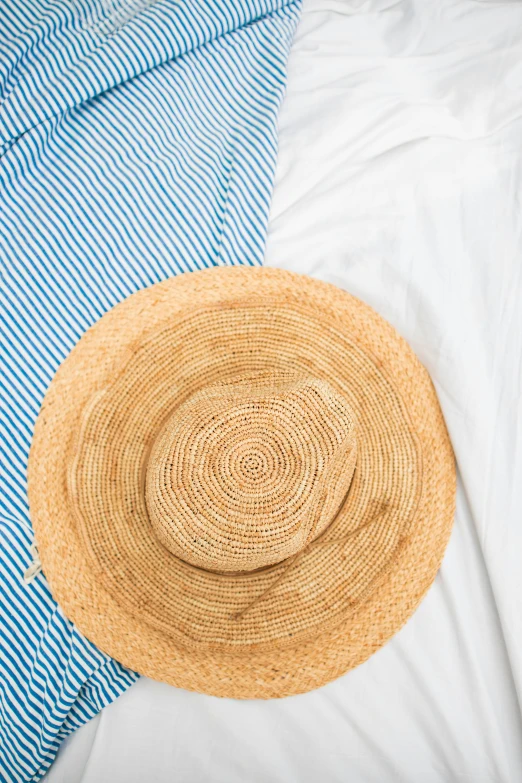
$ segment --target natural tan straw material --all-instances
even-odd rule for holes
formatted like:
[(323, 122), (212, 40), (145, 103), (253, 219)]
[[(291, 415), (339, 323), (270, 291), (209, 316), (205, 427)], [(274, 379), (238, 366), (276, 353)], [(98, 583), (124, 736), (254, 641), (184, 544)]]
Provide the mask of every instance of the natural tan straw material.
[(402, 337), (367, 305), (329, 284), (276, 269), (220, 268), (176, 277), (133, 295), (110, 311), (84, 335), (59, 369), (47, 393), (36, 425), (29, 463), (30, 508), (43, 569), (57, 602), (88, 638), (124, 664), (144, 674), (191, 690), (238, 698), (269, 698), (302, 692), (320, 686), (358, 664), (385, 643), (411, 615), (436, 575), (451, 530), (455, 499), (455, 465), (447, 433), (430, 378)]

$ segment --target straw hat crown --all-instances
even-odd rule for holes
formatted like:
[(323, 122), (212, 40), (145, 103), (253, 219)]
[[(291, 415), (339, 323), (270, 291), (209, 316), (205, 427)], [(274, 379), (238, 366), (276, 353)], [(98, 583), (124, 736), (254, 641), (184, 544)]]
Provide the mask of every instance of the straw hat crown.
[(265, 373), (210, 385), (195, 394), (163, 424), (152, 446), (146, 469), (145, 497), (149, 516), (155, 534), (168, 550), (186, 562), (204, 569), (224, 572), (249, 571), (269, 566), (298, 553), (327, 527), (342, 503), (351, 483), (356, 459), (355, 418), (346, 400), (324, 380), (287, 375)]

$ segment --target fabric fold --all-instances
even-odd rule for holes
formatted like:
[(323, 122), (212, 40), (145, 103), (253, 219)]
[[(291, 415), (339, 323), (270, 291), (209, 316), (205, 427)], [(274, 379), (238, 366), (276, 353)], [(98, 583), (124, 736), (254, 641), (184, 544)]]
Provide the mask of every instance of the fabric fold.
[(78, 0), (72, 8), (67, 0), (51, 3), (19, 3), (6, 5), (0, 13), (0, 43), (4, 53), (0, 61), (0, 141), (6, 146), (33, 127), (78, 105), (161, 64), (200, 49), (209, 43), (289, 6), (296, 5), (290, 0), (261, 0), (257, 2), (202, 0), (186, 3), (179, 0), (133, 0), (129, 2)]

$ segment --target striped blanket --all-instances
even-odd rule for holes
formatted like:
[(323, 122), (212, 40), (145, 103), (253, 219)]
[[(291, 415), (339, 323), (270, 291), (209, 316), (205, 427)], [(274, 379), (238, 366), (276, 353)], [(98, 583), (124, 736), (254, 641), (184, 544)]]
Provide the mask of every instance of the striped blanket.
[(299, 11), (299, 0), (42, 0), (10, 0), (0, 5), (0, 262), (2, 274), (2, 440), (4, 475), (0, 500), (0, 781), (38, 781), (49, 767), (63, 739), (130, 686), (137, 677), (91, 645), (63, 615), (52, 598), (43, 574), (27, 585), (22, 578), (31, 560), (32, 531), (28, 511), (25, 473), (33, 425), (47, 387), (58, 366), (86, 329), (111, 307), (133, 292), (174, 274), (215, 264), (262, 263), (277, 147), (277, 114), (284, 91), (287, 58)]

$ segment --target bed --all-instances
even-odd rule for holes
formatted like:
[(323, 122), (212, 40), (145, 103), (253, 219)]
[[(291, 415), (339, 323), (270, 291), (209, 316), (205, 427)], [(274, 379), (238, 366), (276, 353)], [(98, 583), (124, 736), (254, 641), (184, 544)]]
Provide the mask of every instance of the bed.
[(394, 639), (363, 665), (321, 690), (277, 702), (236, 702), (178, 690), (144, 678), (65, 742), (45, 781), (51, 783), (130, 783), (179, 781), (183, 783), (395, 783), (518, 783), (522, 778), (522, 480), (522, 306), (522, 221), (519, 214), (522, 177), (522, 5), (518, 2), (394, 0), (306, 0), (290, 59), (287, 96), (280, 117), (279, 159), (270, 220), (266, 263), (323, 278), (366, 300), (405, 336), (433, 377), (455, 450), (459, 476), (456, 521), (443, 565), (424, 603)]

